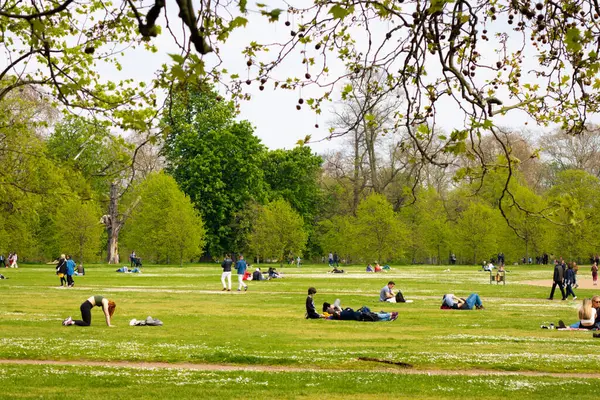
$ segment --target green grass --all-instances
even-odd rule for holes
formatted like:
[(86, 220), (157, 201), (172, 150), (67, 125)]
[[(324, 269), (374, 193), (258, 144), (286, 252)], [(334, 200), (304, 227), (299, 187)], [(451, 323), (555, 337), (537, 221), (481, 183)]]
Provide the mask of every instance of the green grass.
[[(391, 386), (398, 397), (447, 398), (500, 398), (519, 391), (533, 398), (554, 392), (581, 398), (594, 395), (589, 379), (576, 379), (570, 376), (427, 376), (427, 372), (438, 370), (528, 371), (546, 373), (596, 373), (600, 366), (599, 341), (589, 332), (565, 332), (540, 329), (540, 325), (559, 321), (574, 322), (579, 301), (546, 301), (550, 288), (519, 284), (524, 280), (551, 279), (552, 267), (511, 267), (506, 286), (489, 284), (489, 275), (472, 267), (451, 267), (451, 272), (443, 272), (448, 266), (401, 266), (386, 274), (366, 274), (363, 267), (344, 267), (349, 274), (331, 275), (323, 265), (283, 268), (286, 279), (251, 283), (247, 293), (233, 292), (221, 292), (219, 265), (198, 265), (191, 267), (146, 266), (143, 274), (117, 274), (114, 266), (87, 266), (85, 277), (75, 277), (76, 288), (62, 289), (51, 265), (24, 265), (19, 269), (1, 271), (11, 279), (0, 281), (0, 359), (80, 361), (128, 361), (204, 363), (264, 367), (265, 371), (222, 372), (46, 365), (29, 366), (0, 364), (1, 398), (64, 397), (66, 386), (74, 389), (66, 398), (85, 392), (84, 398), (130, 398), (132, 389), (142, 394), (150, 381), (152, 389), (165, 398), (196, 397), (201, 389), (206, 397), (294, 398), (318, 395), (327, 398), (377, 398)], [(304, 319), (304, 302), (308, 286), (317, 287), (316, 304), (341, 298), (342, 305), (357, 308), (365, 304), (374, 310), (399, 311), (398, 321), (373, 323)], [(62, 327), (61, 320), (70, 315), (79, 319), (79, 305), (92, 294), (102, 294), (118, 302), (113, 321), (117, 328), (106, 327), (98, 307), (93, 310), (92, 327)], [(480, 311), (448, 311), (439, 309), (444, 292), (466, 297), (471, 292), (479, 293), (487, 309)], [(379, 304), (378, 292), (391, 278), (414, 304)], [(360, 361), (360, 356), (407, 363), (424, 374), (412, 375), (389, 374), (384, 371), (397, 368), (388, 364)], [(164, 327), (132, 327), (127, 324), (131, 318), (142, 319), (149, 315), (164, 321)], [(293, 371), (268, 371), (268, 366), (294, 367)], [(591, 290), (577, 290), (578, 298), (591, 297)], [(21, 370), (28, 372), (17, 379), (6, 378)], [(323, 370), (319, 372), (306, 372), (302, 369)]]

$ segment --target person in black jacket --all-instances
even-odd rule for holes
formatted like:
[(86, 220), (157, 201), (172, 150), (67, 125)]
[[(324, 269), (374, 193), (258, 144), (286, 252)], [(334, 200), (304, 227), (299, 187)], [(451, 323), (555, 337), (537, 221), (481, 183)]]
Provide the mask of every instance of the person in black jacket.
[(564, 288), (564, 283), (563, 285), (564, 280), (565, 266), (564, 261), (560, 262), (555, 259), (555, 265), (553, 279), (553, 283), (550, 295), (548, 299), (553, 300), (554, 293), (557, 285), (559, 286), (562, 296), (562, 300), (566, 300)]
[(316, 309), (314, 303), (313, 297), (317, 292), (317, 290), (313, 287), (309, 287), (308, 290), (308, 296), (306, 300), (306, 318), (309, 319), (317, 319), (322, 318), (322, 316), (316, 312)]
[(573, 262), (569, 264), (568, 268), (565, 273), (564, 277), (565, 279), (566, 293), (565, 298), (569, 298), (568, 297), (570, 293), (573, 297), (573, 300), (577, 299), (577, 297), (574, 292), (573, 289), (574, 284), (575, 286), (575, 273), (574, 268), (575, 262)]
[(67, 284), (66, 276), (67, 272), (66, 256), (63, 253), (60, 258), (56, 267), (56, 274), (59, 276), (60, 280), (60, 286), (66, 286)]
[[(228, 253), (224, 259), (221, 265), (221, 266), (223, 270), (221, 278), (221, 281), (223, 285), (223, 291), (228, 290), (226, 291), (231, 291), (231, 269), (233, 262), (233, 261)], [(226, 277), (228, 281), (228, 286), (227, 286), (225, 281)]]

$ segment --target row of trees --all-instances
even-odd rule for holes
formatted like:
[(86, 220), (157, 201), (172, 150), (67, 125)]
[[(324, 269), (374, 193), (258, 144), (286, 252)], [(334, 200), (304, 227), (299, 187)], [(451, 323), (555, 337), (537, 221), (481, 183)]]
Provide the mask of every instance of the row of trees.
[[(113, 218), (119, 223), (116, 243), (121, 243), (122, 255), (132, 250), (151, 262), (181, 263), (201, 257), (218, 258), (225, 252), (241, 252), (263, 259), (282, 260), (290, 254), (316, 258), (333, 251), (350, 261), (420, 263), (445, 262), (452, 251), (461, 262), (479, 263), (502, 250), (510, 261), (543, 253), (583, 259), (596, 252), (600, 244), (593, 230), (600, 222), (600, 184), (596, 160), (588, 155), (598, 134), (591, 126), (586, 138), (573, 138), (539, 150), (540, 157), (530, 157), (536, 150), (521, 135), (506, 133), (504, 140), (519, 168), (480, 169), (466, 157), (445, 171), (427, 170), (414, 159), (415, 154), (401, 146), (402, 137), (386, 137), (381, 129), (363, 129), (348, 139), (348, 147), (318, 157), (307, 147), (270, 151), (262, 145), (249, 121), (236, 121), (234, 104), (224, 101), (208, 86), (190, 86), (176, 92), (162, 116), (164, 141), (137, 143), (112, 134), (107, 123), (73, 116), (58, 121), (52, 106), (28, 89), (2, 102), (2, 166), (0, 252), (17, 251), (25, 259), (46, 260), (66, 251), (83, 260), (96, 261), (109, 256)], [(504, 165), (502, 150), (480, 143), (488, 159)], [(470, 179), (452, 179), (468, 168)]]

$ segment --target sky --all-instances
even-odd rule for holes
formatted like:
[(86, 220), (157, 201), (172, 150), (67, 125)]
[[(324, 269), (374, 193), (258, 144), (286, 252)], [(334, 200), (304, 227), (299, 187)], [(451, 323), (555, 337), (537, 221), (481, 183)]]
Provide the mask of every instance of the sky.
[[(262, 92), (258, 90), (258, 82), (254, 82), (245, 90), (252, 95), (252, 101), (242, 101), (239, 118), (249, 120), (256, 128), (255, 133), (268, 148), (293, 148), (300, 139), (310, 134), (312, 138), (311, 148), (320, 153), (341, 146), (345, 139), (321, 140), (328, 136), (328, 129), (335, 118), (333, 112), (336, 103), (325, 104), (322, 115), (317, 115), (305, 105), (299, 112), (296, 108), (298, 97), (306, 98), (319, 93), (318, 87), (305, 87), (301, 93), (273, 89), (272, 83), (268, 82)], [(226, 44), (221, 47), (222, 67), (227, 68), (230, 73), (238, 73), (243, 79), (248, 75), (247, 59), (240, 53), (250, 40), (262, 43), (283, 42), (288, 40), (290, 30), (300, 21), (298, 16), (290, 16), (283, 12), (279, 22), (269, 24), (263, 16), (249, 16), (250, 23), (246, 27), (235, 30)], [(171, 36), (164, 34), (158, 39), (159, 54), (151, 55), (152, 61), (146, 61), (148, 54), (129, 58), (134, 69), (150, 79), (154, 71), (164, 62), (169, 62), (167, 53), (178, 52)], [(464, 118), (457, 104), (451, 101), (445, 101), (436, 107), (436, 124), (442, 129), (448, 131), (464, 128)], [(531, 132), (555, 129), (538, 127), (523, 111), (513, 110), (506, 116), (497, 116), (493, 119), (498, 125), (520, 129), (526, 128)], [(302, 56), (296, 52), (288, 57), (275, 71), (275, 75), (280, 78), (290, 76), (303, 77), (307, 67), (302, 64)], [(327, 61), (331, 77), (345, 74), (344, 65), (330, 54)], [(375, 25), (372, 31), (376, 41), (390, 29), (389, 22), (383, 22), (379, 25)], [(494, 46), (484, 46), (479, 49), (484, 58), (491, 59), (493, 64), (500, 57), (492, 50)], [(367, 44), (364, 29), (358, 29), (353, 32), (353, 38), (359, 46)], [(269, 7), (287, 9), (287, 5), (281, 0), (264, 1)], [(176, 21), (176, 8), (173, 4), (169, 9), (169, 21)], [(434, 77), (437, 64), (432, 56), (433, 65), (427, 72)], [(216, 59), (215, 54), (209, 54), (204, 57), (207, 64)], [(491, 78), (482, 71), (478, 75), (478, 79)], [(512, 35), (511, 40), (524, 40), (518, 35)], [(313, 45), (309, 45), (305, 49), (310, 56)], [(502, 99), (505, 105), (512, 103), (507, 97)], [(291, 27), (285, 26), (284, 22), (289, 19), (292, 23)], [(522, 83), (526, 83), (528, 78), (525, 71)], [(525, 63), (523, 71), (530, 70)], [(248, 2), (250, 7), (255, 2)], [(299, 0), (306, 5), (307, 1)]]
[[(252, 101), (242, 101), (239, 118), (249, 120), (255, 127), (255, 133), (269, 149), (285, 148), (289, 149), (295, 146), (298, 140), (302, 139), (307, 135), (311, 135), (313, 141), (310, 145), (315, 152), (323, 153), (329, 149), (340, 147), (345, 139), (319, 140), (327, 137), (329, 127), (334, 119), (333, 109), (336, 103), (324, 104), (323, 114), (318, 116), (305, 105), (301, 111), (295, 110), (299, 96), (307, 98), (320, 92), (314, 87), (305, 87), (301, 93), (278, 90), (273, 90), (272, 82), (266, 83), (264, 92), (259, 91), (257, 81), (245, 89), (252, 95)], [(247, 27), (234, 30), (226, 45), (221, 46), (222, 67), (243, 77), (247, 75), (246, 59), (240, 52), (251, 39), (260, 43), (288, 41), (290, 28), (283, 24), (289, 17), (292, 21), (292, 28), (299, 21), (297, 16), (290, 17), (283, 11), (280, 22), (268, 23), (265, 18), (255, 15), (249, 17), (250, 21)], [(165, 23), (164, 15), (157, 21), (163, 26), (162, 35), (152, 40), (158, 48), (158, 53), (151, 53), (141, 49), (129, 50), (124, 53), (121, 59), (123, 70), (119, 72), (111, 68), (99, 66), (103, 79), (115, 81), (130, 77), (149, 82), (164, 63), (170, 63), (169, 53), (180, 53), (174, 40), (164, 27)], [(445, 131), (464, 128), (464, 121), (456, 104), (449, 101), (436, 107), (436, 123)], [(515, 109), (506, 116), (493, 117), (497, 125), (523, 129), (528, 122), (527, 130), (534, 133), (554, 129), (535, 126), (525, 113)], [(296, 53), (287, 58), (276, 70), (277, 77), (297, 76), (302, 77), (306, 71), (306, 66), (301, 63), (302, 59), (300, 54)], [(181, 39), (183, 30), (178, 28), (177, 8), (174, 2), (167, 2), (168, 16), (176, 35)], [(339, 76), (345, 72), (343, 64), (331, 55), (327, 61), (331, 76)], [(492, 51), (494, 46), (482, 46), (481, 51), (486, 59), (497, 60), (499, 56)], [(389, 23), (383, 22), (372, 31), (375, 37), (383, 35), (389, 28)], [(277, 8), (287, 9), (287, 4), (279, 0), (265, 1), (270, 9)], [(353, 31), (353, 37), (359, 45), (365, 42), (364, 30)], [(208, 54), (204, 58), (208, 65), (216, 60), (215, 54)], [(530, 77), (525, 71), (522, 83), (526, 83)], [(501, 98), (505, 105), (511, 104), (510, 98)], [(433, 75), (436, 67), (432, 65), (427, 71)], [(308, 0), (295, 0), (307, 4)], [(523, 71), (531, 69), (524, 65)], [(305, 50), (311, 52), (312, 45)], [(249, 7), (256, 3), (249, 1)], [(195, 6), (200, 2), (194, 1)]]

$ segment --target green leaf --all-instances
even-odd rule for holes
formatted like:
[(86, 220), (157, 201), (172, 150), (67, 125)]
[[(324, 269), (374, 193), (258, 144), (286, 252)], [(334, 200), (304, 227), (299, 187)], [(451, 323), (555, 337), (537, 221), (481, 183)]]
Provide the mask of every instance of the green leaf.
[(577, 28), (568, 28), (565, 37), (565, 42), (567, 50), (572, 53), (575, 53), (580, 51), (582, 47), (581, 42), (581, 31)]
[(261, 14), (268, 17), (270, 23), (271, 22), (275, 22), (279, 20), (280, 14), (281, 14), (283, 10), (281, 9), (273, 9), (273, 10), (266, 12), (268, 11), (261, 11)]
[(170, 56), (172, 60), (179, 64), (183, 64), (185, 60), (184, 57), (178, 54), (169, 53), (168, 55)]
[(346, 8), (336, 4), (329, 10), (329, 14), (332, 14), (335, 19), (342, 19), (344, 18), (351, 13), (351, 8)]
[(240, 12), (245, 13), (247, 12), (247, 0), (240, 0), (238, 4), (238, 5)]

